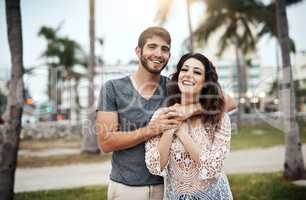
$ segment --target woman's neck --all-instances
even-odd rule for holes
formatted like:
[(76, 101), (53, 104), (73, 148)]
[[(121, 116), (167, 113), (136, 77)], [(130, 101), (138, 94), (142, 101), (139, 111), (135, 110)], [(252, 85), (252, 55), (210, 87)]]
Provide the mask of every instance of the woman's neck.
[(198, 102), (198, 98), (195, 96), (187, 95), (183, 95), (182, 93), (181, 100), (181, 104), (186, 105), (190, 104), (194, 104)]

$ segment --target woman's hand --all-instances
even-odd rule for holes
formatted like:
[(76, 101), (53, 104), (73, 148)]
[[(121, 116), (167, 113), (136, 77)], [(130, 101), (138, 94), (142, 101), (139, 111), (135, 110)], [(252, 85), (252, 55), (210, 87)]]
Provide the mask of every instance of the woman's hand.
[(193, 160), (198, 163), (199, 161), (199, 156), (200, 148), (195, 141), (193, 141), (189, 132), (188, 124), (187, 123), (183, 123), (180, 128), (180, 130), (175, 133), (176, 135), (179, 139), (183, 145), (186, 151), (189, 152), (190, 155)]

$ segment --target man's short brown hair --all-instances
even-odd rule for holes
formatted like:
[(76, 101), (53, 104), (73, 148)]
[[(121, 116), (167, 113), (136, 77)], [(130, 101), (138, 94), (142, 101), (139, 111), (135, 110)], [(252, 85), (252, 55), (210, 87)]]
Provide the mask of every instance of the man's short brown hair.
[(170, 33), (165, 29), (161, 27), (150, 27), (146, 29), (140, 34), (140, 35), (138, 39), (138, 47), (143, 48), (145, 44), (147, 39), (154, 37), (152, 36), (157, 36), (161, 38), (166, 41), (170, 46), (171, 44), (171, 40)]

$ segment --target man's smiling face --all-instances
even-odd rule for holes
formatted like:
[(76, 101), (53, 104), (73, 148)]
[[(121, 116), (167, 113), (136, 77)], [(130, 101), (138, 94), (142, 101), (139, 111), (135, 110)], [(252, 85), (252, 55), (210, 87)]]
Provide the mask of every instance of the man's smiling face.
[(167, 64), (170, 57), (170, 45), (164, 40), (160, 37), (156, 36), (151, 37), (153, 38), (148, 38), (143, 48), (142, 49), (138, 47), (137, 48), (137, 54), (140, 60), (141, 64), (147, 71), (151, 73), (158, 74), (164, 69)]

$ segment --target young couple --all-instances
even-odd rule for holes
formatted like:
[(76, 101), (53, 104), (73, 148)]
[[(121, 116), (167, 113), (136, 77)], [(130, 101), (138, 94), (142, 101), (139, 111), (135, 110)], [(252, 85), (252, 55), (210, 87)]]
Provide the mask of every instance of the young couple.
[(168, 31), (160, 27), (150, 27), (142, 32), (138, 40), (138, 44), (135, 50), (139, 60), (139, 68), (134, 74), (123, 78), (106, 82), (100, 92), (96, 122), (97, 132), (100, 148), (105, 152), (112, 152), (112, 167), (108, 189), (108, 200), (121, 200), (131, 199), (135, 200), (188, 199), (233, 199), (227, 179), (222, 170), (224, 159), (229, 150), (231, 133), (229, 117), (224, 113), (235, 108), (235, 101), (231, 98), (224, 95), (220, 87), (215, 67), (204, 55), (196, 53), (190, 53), (183, 56), (178, 63), (176, 72), (172, 76), (170, 80), (160, 74), (170, 58), (171, 37)]

